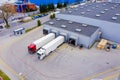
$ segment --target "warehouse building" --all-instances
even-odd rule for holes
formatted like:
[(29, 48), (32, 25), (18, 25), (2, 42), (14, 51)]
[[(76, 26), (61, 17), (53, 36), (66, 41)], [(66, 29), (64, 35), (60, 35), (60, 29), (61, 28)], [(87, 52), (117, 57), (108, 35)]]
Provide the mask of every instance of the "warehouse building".
[(102, 3), (88, 3), (84, 5), (80, 5), (75, 8), (71, 8), (66, 10), (67, 11), (61, 11), (58, 15), (57, 13), (56, 17), (61, 19), (73, 21), (79, 23), (83, 23), (91, 25), (98, 26), (100, 29), (102, 33), (102, 37), (111, 41), (113, 41), (119, 43), (120, 43), (120, 35), (119, 37), (120, 31), (120, 3), (112, 3), (108, 2), (104, 2)]
[(59, 19), (55, 18), (57, 19), (53, 19), (45, 23), (43, 29), (43, 33), (46, 34), (50, 33), (52, 32), (56, 34), (56, 36), (62, 35), (65, 36), (65, 42), (67, 42), (73, 45), (78, 46), (82, 45), (87, 48), (90, 48), (99, 37), (100, 36), (99, 31), (100, 31), (99, 27), (94, 26), (80, 23), (74, 22), (67, 20)]

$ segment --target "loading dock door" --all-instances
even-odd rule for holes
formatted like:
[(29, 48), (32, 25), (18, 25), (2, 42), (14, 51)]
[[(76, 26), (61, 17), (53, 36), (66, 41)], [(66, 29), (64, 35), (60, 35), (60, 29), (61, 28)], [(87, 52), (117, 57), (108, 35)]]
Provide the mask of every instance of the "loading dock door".
[(48, 34), (48, 30), (44, 29), (43, 30), (43, 34), (47, 35)]
[(72, 38), (69, 38), (69, 44), (74, 45), (75, 47), (76, 43), (76, 40)]
[(54, 30), (51, 30), (51, 33), (55, 33), (55, 37), (59, 36), (58, 35), (58, 31)]
[(77, 43), (78, 40), (78, 37), (74, 36), (70, 36), (68, 40), (68, 43), (72, 45), (77, 46), (78, 41)]
[(68, 36), (67, 33), (61, 33), (59, 34), (65, 37), (65, 42), (69, 41), (67, 39)]

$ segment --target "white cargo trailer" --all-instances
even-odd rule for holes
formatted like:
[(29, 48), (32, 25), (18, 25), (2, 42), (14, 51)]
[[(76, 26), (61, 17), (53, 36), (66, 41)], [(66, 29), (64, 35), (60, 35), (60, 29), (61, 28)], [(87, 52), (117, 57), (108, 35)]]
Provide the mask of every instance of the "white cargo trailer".
[(38, 49), (46, 44), (51, 41), (55, 38), (55, 34), (53, 33), (49, 33), (49, 34), (35, 41), (31, 44), (28, 46), (28, 49), (29, 53), (35, 53)]
[(44, 46), (39, 50), (37, 51), (38, 57), (41, 61), (45, 56), (49, 55), (52, 51), (53, 51), (64, 42), (65, 38), (64, 40), (64, 36), (59, 36)]

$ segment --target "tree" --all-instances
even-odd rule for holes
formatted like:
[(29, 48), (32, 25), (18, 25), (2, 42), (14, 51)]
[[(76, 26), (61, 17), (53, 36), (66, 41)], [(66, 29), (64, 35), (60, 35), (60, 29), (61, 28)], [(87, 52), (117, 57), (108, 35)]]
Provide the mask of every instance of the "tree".
[(50, 19), (54, 19), (55, 18), (55, 14), (51, 14), (50, 17)]
[(15, 9), (13, 5), (11, 4), (5, 4), (1, 6), (0, 7), (0, 16), (3, 20), (4, 18), (5, 25), (6, 23), (5, 27), (7, 28), (11, 27), (10, 26), (8, 22), (8, 18), (12, 16), (15, 12)]
[(50, 19), (53, 19), (53, 17), (54, 16), (50, 15)]
[(53, 11), (55, 8), (53, 3), (49, 4), (48, 5), (48, 11)]
[(46, 5), (41, 5), (39, 6), (40, 8), (40, 13), (44, 13), (48, 12), (48, 6)]
[(62, 3), (58, 2), (57, 4), (57, 8), (62, 8), (62, 6), (63, 8)]
[(53, 14), (53, 18), (55, 18), (55, 14)]
[(64, 2), (63, 7), (67, 7), (67, 2)]

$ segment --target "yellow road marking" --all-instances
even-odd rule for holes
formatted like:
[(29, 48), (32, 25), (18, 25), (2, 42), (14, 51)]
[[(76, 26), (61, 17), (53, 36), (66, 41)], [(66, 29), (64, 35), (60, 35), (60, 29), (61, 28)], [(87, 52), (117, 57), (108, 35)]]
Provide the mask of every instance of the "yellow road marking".
[(0, 58), (0, 63), (7, 69), (11, 72), (18, 77), (19, 77), (19, 76), (16, 71), (15, 71), (11, 68)]
[(104, 78), (102, 79), (104, 80), (108, 80), (112, 79), (113, 80), (113, 78), (117, 78), (119, 75), (119, 73), (118, 73), (111, 75)]
[(118, 70), (120, 69), (120, 66), (110, 69), (104, 71), (97, 74), (95, 74), (89, 77), (84, 79), (84, 80), (88, 80), (98, 77), (102, 75), (113, 71)]
[(21, 76), (14, 70), (8, 65), (0, 58), (0, 63), (8, 70), (13, 74), (19, 78), (21, 80), (25, 80), (25, 76)]
[[(4, 51), (6, 47), (9, 46), (14, 43), (24, 38), (30, 34), (31, 34), (39, 29), (39, 28), (36, 29), (22, 36), (16, 37), (14, 39), (12, 38), (10, 43), (9, 44), (4, 42), (4, 44), (0, 46), (0, 53), (2, 53), (3, 49)], [(21, 79), (19, 80), (25, 80), (25, 76), (21, 75), (23, 76), (21, 76), (13, 69), (9, 66), (0, 58), (0, 63), (13, 74), (19, 78)]]

